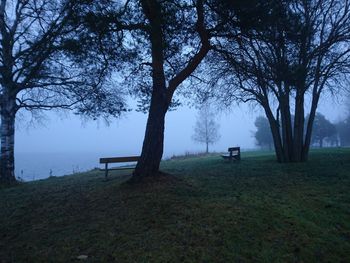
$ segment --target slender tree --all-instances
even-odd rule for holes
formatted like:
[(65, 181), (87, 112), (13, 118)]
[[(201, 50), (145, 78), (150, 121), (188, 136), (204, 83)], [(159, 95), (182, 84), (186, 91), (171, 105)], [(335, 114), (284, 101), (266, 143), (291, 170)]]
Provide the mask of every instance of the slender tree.
[(220, 137), (219, 132), (219, 124), (216, 120), (216, 116), (209, 103), (207, 102), (203, 103), (198, 113), (198, 115), (194, 128), (194, 133), (192, 137), (193, 140), (197, 142), (202, 143), (206, 145), (206, 153), (209, 153), (209, 145), (214, 143), (218, 141)]
[[(219, 57), (211, 66), (213, 74), (214, 84), (221, 87), (222, 92), (217, 95), (224, 103), (231, 104), (233, 99), (246, 102), (251, 101), (261, 105), (270, 124), (277, 158), (278, 162), (298, 162), (307, 161), (315, 116), (318, 103), (322, 94), (329, 91), (333, 94), (344, 87), (350, 68), (350, 2), (346, 0), (305, 0), (282, 1), (277, 0), (261, 1), (257, 0), (248, 3), (220, 1), (221, 5), (217, 7), (219, 15), (227, 22), (227, 33), (218, 35), (213, 45)], [(310, 108), (306, 107), (305, 101), (310, 101)], [(306, 115), (310, 116), (306, 122)]]
[(72, 44), (76, 33), (80, 31), (82, 27), (78, 24), (71, 23), (72, 13), (77, 1), (63, 0), (52, 1), (38, 0), (0, 0), (0, 105), (1, 125), (0, 130), (1, 136), (0, 181), (7, 183), (15, 182), (14, 165), (15, 121), (17, 112), (22, 109), (32, 111), (37, 110), (62, 109), (75, 109), (76, 113), (89, 115), (93, 117), (100, 115), (117, 115), (124, 109), (124, 105), (119, 96), (114, 92), (109, 92), (105, 80), (107, 73), (103, 59), (92, 64), (74, 61), (69, 54), (83, 51)]

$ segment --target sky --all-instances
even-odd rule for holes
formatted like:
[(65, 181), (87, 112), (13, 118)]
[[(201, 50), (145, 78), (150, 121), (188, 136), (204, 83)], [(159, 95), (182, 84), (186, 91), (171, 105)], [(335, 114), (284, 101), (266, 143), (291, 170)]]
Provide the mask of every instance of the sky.
[[(77, 116), (70, 113), (62, 114), (51, 112), (47, 113), (44, 121), (31, 126), (22, 118), (17, 123), (15, 150), (18, 153), (96, 153), (105, 156), (115, 156), (136, 155), (140, 154), (146, 125), (147, 115), (143, 113), (133, 111), (126, 114), (119, 119), (113, 119), (109, 125), (102, 121), (83, 121)], [(239, 106), (234, 106), (229, 110), (217, 114), (217, 121), (220, 126), (219, 132), (221, 137), (218, 142), (210, 147), (210, 151), (225, 152), (228, 147), (239, 146), (243, 149), (251, 149), (255, 147), (255, 142), (253, 137), (255, 117), (264, 114), (259, 107), (254, 107), (243, 104)], [(181, 107), (176, 110), (167, 113), (166, 120), (164, 154), (165, 158), (186, 153), (197, 153), (205, 150), (205, 145), (198, 144), (191, 139), (197, 115), (197, 110), (193, 108)], [(334, 100), (327, 97), (320, 101), (319, 111), (332, 121), (335, 122), (341, 119), (344, 111), (341, 100)]]

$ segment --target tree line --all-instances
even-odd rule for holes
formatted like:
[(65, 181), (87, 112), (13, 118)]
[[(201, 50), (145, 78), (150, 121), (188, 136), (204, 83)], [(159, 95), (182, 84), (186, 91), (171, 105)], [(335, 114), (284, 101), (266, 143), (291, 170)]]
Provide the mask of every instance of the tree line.
[[(182, 103), (184, 93), (196, 101), (205, 98), (213, 98), (219, 105), (231, 107), (238, 101), (256, 103), (264, 109), (272, 134), (274, 148), (278, 162), (298, 162), (307, 160), (317, 108), (321, 95), (328, 92), (337, 93), (346, 86), (350, 67), (350, 4), (348, 0), (270, 0), (266, 1), (182, 0), (177, 1), (141, 0), (114, 1), (104, 0), (58, 0), (54, 1), (36, 0), (0, 0), (0, 84), (1, 146), (0, 177), (2, 182), (15, 182), (14, 167), (14, 147), (15, 117), (19, 110), (37, 111), (58, 108), (69, 109), (92, 118), (118, 116), (128, 109), (124, 98), (129, 94), (138, 100), (139, 109), (149, 114), (141, 154), (133, 175), (133, 180), (138, 181), (146, 177), (159, 175), (159, 166), (163, 153), (165, 118), (167, 111)], [(306, 107), (305, 99), (311, 100), (311, 107)]]
[[(321, 148), (325, 146), (350, 147), (350, 114), (343, 120), (336, 123), (332, 123), (322, 114), (317, 111), (313, 125), (313, 131), (311, 139), (311, 145), (317, 147)], [(256, 141), (256, 145), (263, 149), (272, 150), (273, 146), (273, 138), (267, 117), (260, 116), (256, 118), (255, 123), (256, 130), (253, 135)]]

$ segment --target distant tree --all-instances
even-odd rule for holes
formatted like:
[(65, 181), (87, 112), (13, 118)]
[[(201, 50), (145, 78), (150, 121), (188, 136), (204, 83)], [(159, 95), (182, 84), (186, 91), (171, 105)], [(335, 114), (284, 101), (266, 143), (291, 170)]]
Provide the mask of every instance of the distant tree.
[(93, 64), (86, 60), (77, 61), (68, 55), (82, 51), (78, 45), (71, 45), (76, 33), (80, 31), (82, 27), (77, 23), (71, 23), (72, 11), (76, 6), (77, 1), (67, 0), (46, 1), (42, 0), (0, 0), (0, 105), (1, 125), (0, 129), (1, 139), (0, 172), (0, 181), (6, 183), (15, 182), (14, 165), (15, 124), (16, 113), (21, 109), (31, 111), (57, 109), (74, 109), (77, 114), (84, 114), (94, 117), (101, 115), (117, 115), (124, 109), (124, 105), (118, 93), (107, 88), (107, 81), (108, 73), (102, 56), (98, 56), (100, 60), (95, 60)]
[(333, 147), (338, 147), (339, 145), (339, 134), (338, 134), (336, 125), (334, 124), (335, 129), (336, 127), (336, 133), (331, 136), (330, 136), (326, 138), (325, 137), (325, 141), (327, 142), (327, 144)]
[(322, 149), (324, 140), (327, 138), (332, 141), (332, 137), (336, 134), (337, 130), (336, 131), (336, 126), (333, 124), (327, 119), (325, 117), (323, 114), (317, 112), (315, 116), (315, 118), (313, 126), (312, 143), (314, 144), (318, 144)]
[(254, 124), (257, 129), (257, 130), (254, 134), (254, 136), (256, 140), (257, 145), (261, 147), (262, 148), (269, 148), (267, 149), (271, 150), (273, 145), (273, 140), (270, 127), (269, 122), (267, 118), (262, 116), (258, 116), (260, 117), (257, 117)]
[(346, 119), (336, 124), (336, 128), (338, 133), (340, 142), (340, 146), (350, 146), (350, 117), (349, 115)]
[[(277, 160), (281, 162), (300, 162), (307, 161), (315, 115), (321, 95), (328, 91), (333, 94), (346, 87), (346, 80), (350, 70), (350, 2), (342, 0), (300, 0), (290, 1), (280, 0), (228, 1), (218, 0), (218, 15), (226, 18), (226, 33), (218, 35), (212, 45), (219, 57), (211, 62), (212, 73), (212, 86), (220, 88), (215, 91), (221, 103), (229, 105), (234, 101), (253, 102), (262, 106), (269, 121), (273, 137)], [(306, 101), (310, 101), (310, 107), (306, 107)], [(306, 123), (306, 115), (310, 116)]]
[(202, 143), (206, 145), (206, 153), (210, 152), (209, 151), (209, 145), (214, 143), (218, 141), (220, 137), (219, 132), (219, 124), (216, 120), (216, 115), (215, 113), (210, 106), (210, 104), (206, 102), (207, 103), (203, 103), (201, 108), (198, 113), (197, 120), (194, 127), (194, 133), (192, 137), (193, 140), (197, 142)]

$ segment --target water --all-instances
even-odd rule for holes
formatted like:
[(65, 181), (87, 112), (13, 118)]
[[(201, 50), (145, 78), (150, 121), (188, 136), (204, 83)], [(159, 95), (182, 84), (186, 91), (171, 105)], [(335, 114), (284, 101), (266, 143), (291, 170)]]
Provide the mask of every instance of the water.
[[(129, 152), (120, 152), (119, 154), (111, 153), (90, 153), (82, 152), (80, 153), (15, 153), (15, 166), (16, 168), (15, 173), (17, 178), (20, 178), (25, 181), (30, 181), (44, 179), (50, 176), (60, 176), (89, 171), (95, 168), (105, 168), (99, 164), (99, 158), (103, 157), (124, 156), (136, 155)], [(180, 152), (173, 152), (165, 151), (163, 158), (166, 159), (174, 155), (185, 154)], [(125, 165), (125, 162), (120, 164), (114, 164), (109, 167), (115, 167)]]
[(39, 180), (47, 178), (50, 176), (61, 176), (75, 173), (84, 172), (95, 168), (100, 166), (99, 162), (99, 158), (107, 155), (100, 154), (96, 153), (17, 153), (15, 157), (15, 165), (16, 169), (15, 171), (16, 177), (19, 177), (25, 181)]
[[(84, 152), (70, 153), (15, 153), (15, 174), (17, 178), (20, 178), (25, 181), (30, 181), (44, 179), (50, 176), (60, 176), (89, 171), (95, 168), (104, 168), (104, 166), (99, 164), (99, 158), (103, 157), (126, 156), (131, 156), (136, 154), (129, 151), (119, 151), (117, 154), (109, 152), (101, 153), (88, 153)], [(165, 152), (163, 157), (166, 158), (178, 153), (169, 153)], [(108, 167), (116, 167), (125, 165), (125, 163), (116, 164), (112, 164)]]

